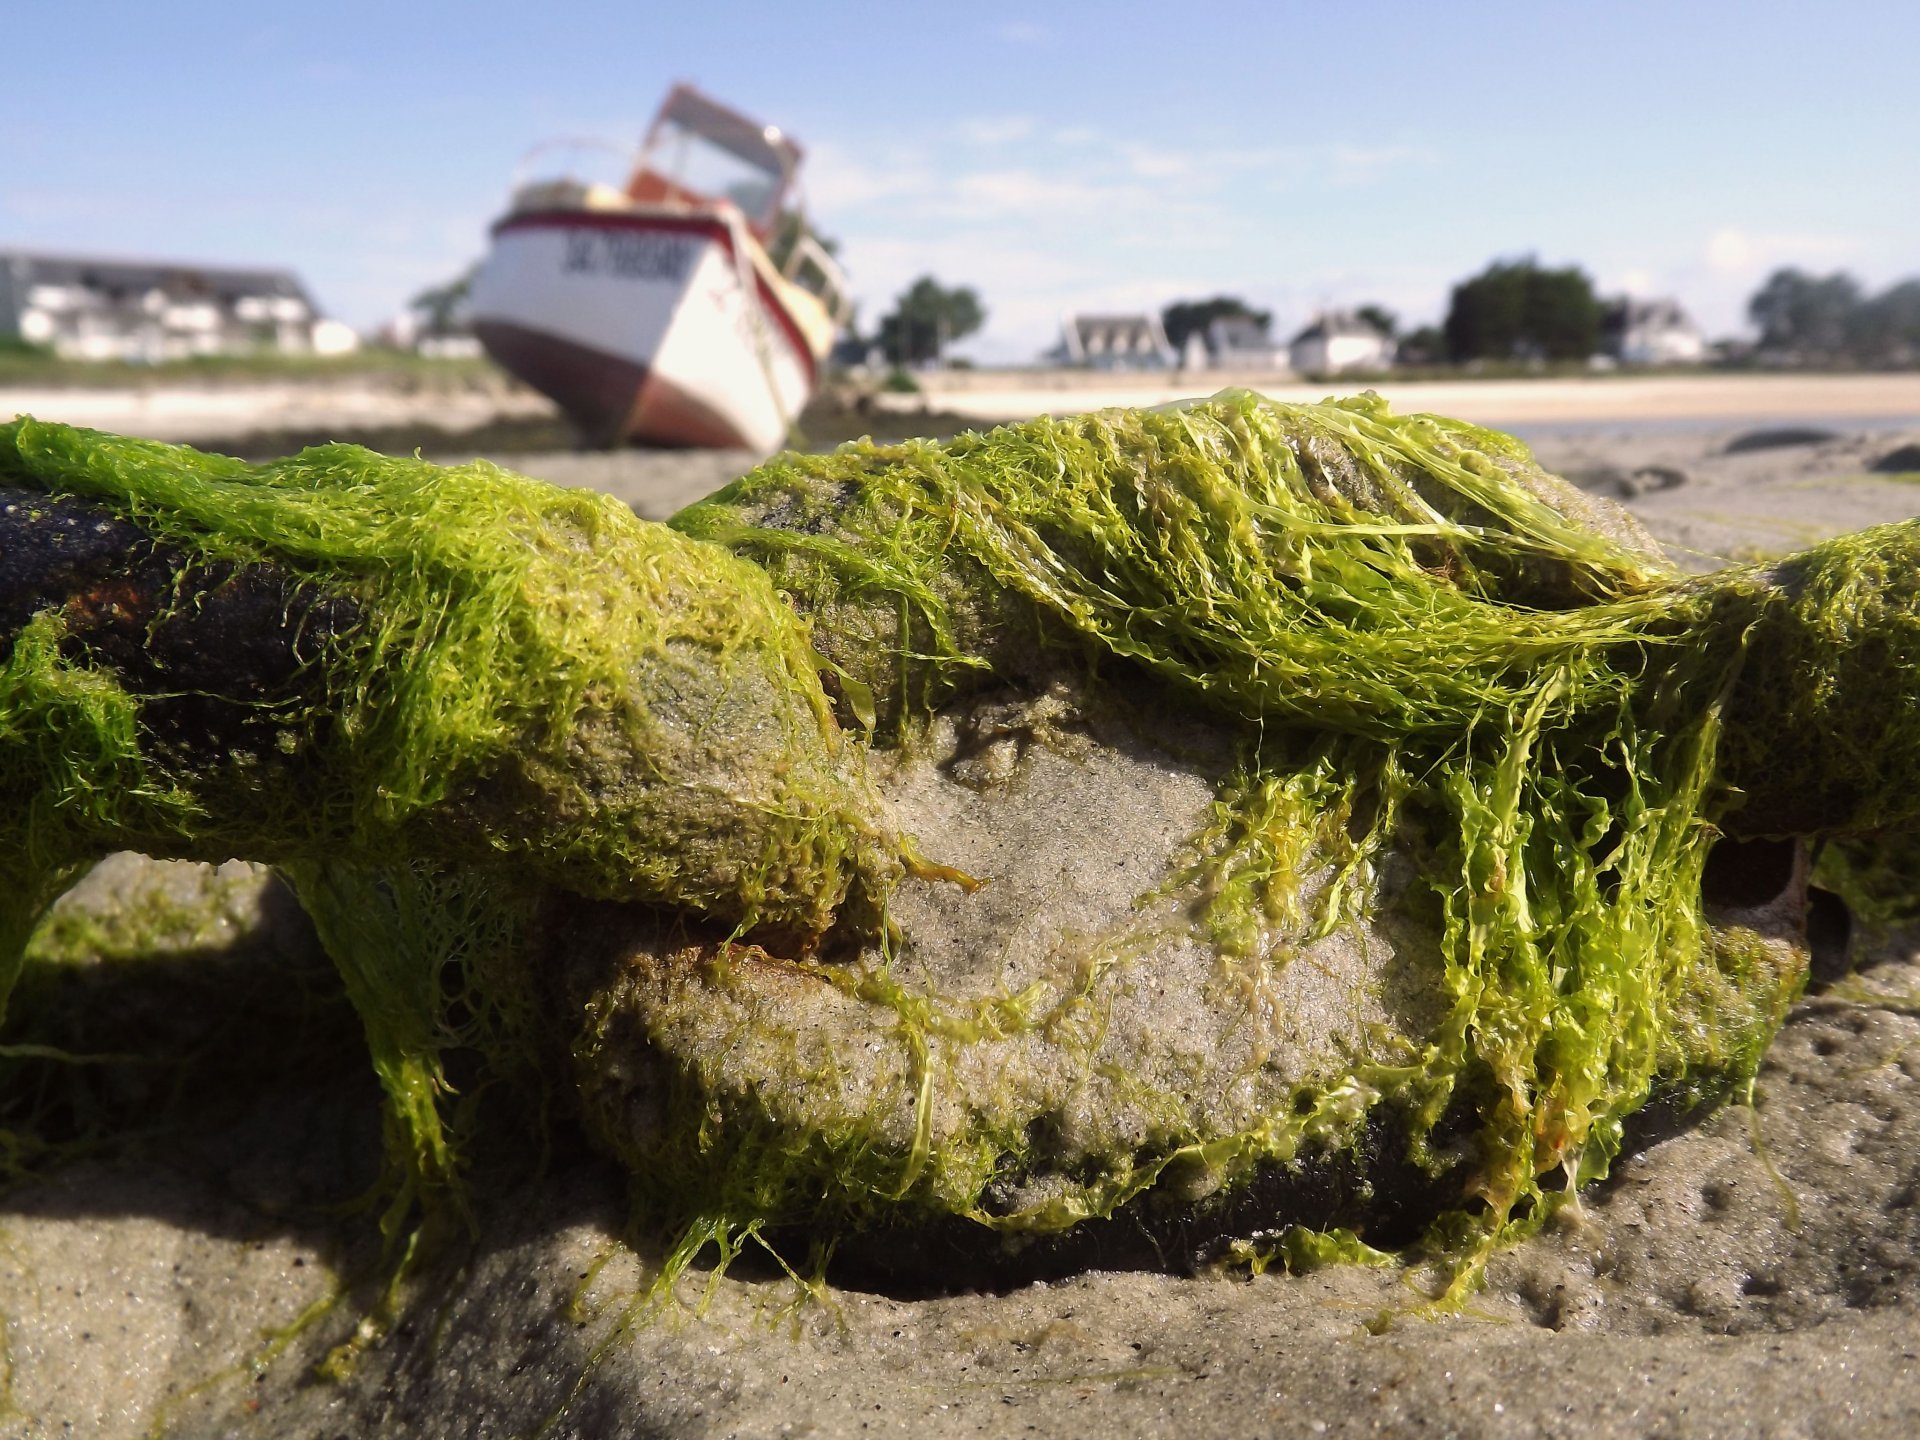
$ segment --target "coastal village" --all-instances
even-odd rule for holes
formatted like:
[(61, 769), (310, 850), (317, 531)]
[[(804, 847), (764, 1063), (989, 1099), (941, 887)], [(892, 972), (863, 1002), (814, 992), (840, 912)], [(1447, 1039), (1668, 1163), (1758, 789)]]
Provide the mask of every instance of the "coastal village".
[[(151, 364), (217, 355), (340, 356), (373, 344), (449, 359), (481, 353), (458, 296), (432, 290), (366, 337), (323, 312), (298, 276), (286, 269), (238, 268), (174, 259), (131, 259), (0, 249), (0, 339), (70, 360)], [(1224, 297), (1209, 303), (1218, 312), (1169, 334), (1168, 317), (1197, 307), (1177, 302), (1165, 312), (1069, 314), (1061, 317), (1059, 345), (1035, 357), (1035, 364), (1105, 372), (1253, 372), (1283, 376), (1380, 375), (1402, 364), (1437, 364), (1434, 334), (1398, 335), (1393, 318), (1376, 307), (1321, 310), (1287, 337), (1275, 332), (1273, 316)], [(1603, 305), (1593, 363), (1648, 367), (1701, 366), (1716, 356), (1678, 299), (1623, 298)], [(835, 358), (845, 365), (869, 369), (894, 363), (884, 347), (855, 334), (836, 341)], [(1739, 352), (1723, 344), (1721, 357)]]
[[(801, 195), (802, 147), (789, 136), (685, 84), (673, 86), (646, 132), (622, 185), (587, 179), (569, 168), (520, 180), (485, 238), (486, 254), (462, 273), (416, 293), (373, 332), (359, 333), (327, 312), (289, 268), (0, 249), (0, 350), (70, 362), (139, 367), (222, 358), (345, 357), (365, 348), (442, 360), (489, 358), (510, 375), (553, 400), (587, 445), (656, 444), (770, 452), (784, 441), (824, 380), (913, 392), (942, 372), (980, 369), (965, 347), (990, 317), (992, 297), (923, 273), (874, 324), (862, 326), (848, 276)], [(1920, 280), (1906, 279), (1870, 295), (1849, 276), (1779, 267), (1748, 300), (1749, 332), (1709, 339), (1675, 295), (1602, 294), (1580, 265), (1549, 265), (1530, 255), (1498, 259), (1454, 284), (1437, 319), (1411, 325), (1381, 303), (1328, 304), (1286, 323), (1244, 298), (1287, 277), (1248, 275), (1244, 292), (1171, 298), (1157, 310), (1071, 311), (1060, 316), (1057, 342), (1011, 372), (1204, 379), (1209, 375), (1331, 381), (1409, 375), (1566, 374), (1727, 368), (1899, 368), (1920, 359)]]

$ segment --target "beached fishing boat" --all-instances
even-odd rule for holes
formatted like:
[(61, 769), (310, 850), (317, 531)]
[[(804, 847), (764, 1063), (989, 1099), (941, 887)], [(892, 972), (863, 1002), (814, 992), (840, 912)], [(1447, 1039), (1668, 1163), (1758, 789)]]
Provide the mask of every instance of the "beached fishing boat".
[(841, 271), (808, 230), (796, 193), (802, 149), (776, 128), (745, 117), (686, 86), (676, 86), (662, 104), (623, 188), (571, 178), (536, 180), (516, 186), (508, 213), (493, 225), (490, 250), (473, 279), (471, 301), (475, 332), (496, 362), (555, 401), (590, 442), (749, 448), (766, 454), (783, 444), (849, 311)]

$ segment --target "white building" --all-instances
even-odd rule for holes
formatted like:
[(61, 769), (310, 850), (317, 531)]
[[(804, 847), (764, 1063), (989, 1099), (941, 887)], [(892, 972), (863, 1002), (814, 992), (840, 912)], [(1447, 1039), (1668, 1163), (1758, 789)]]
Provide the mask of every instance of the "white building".
[(1181, 359), (1182, 368), (1190, 370), (1208, 369), (1263, 372), (1270, 374), (1285, 373), (1290, 367), (1288, 350), (1271, 339), (1268, 322), (1248, 316), (1226, 316), (1213, 319), (1204, 332), (1196, 332), (1188, 337)]
[(1704, 336), (1676, 300), (1669, 298), (1645, 299), (1627, 298), (1610, 304), (1603, 322), (1603, 347), (1606, 353), (1626, 365), (1690, 365), (1704, 363), (1709, 350)]
[(1331, 375), (1354, 371), (1377, 371), (1391, 368), (1394, 355), (1394, 343), (1383, 331), (1351, 311), (1326, 311), (1294, 337), (1289, 347), (1289, 358), (1294, 371), (1310, 375)]
[(0, 335), (51, 348), (61, 358), (151, 363), (202, 355), (243, 353), (340, 354), (359, 347), (354, 330), (321, 314), (297, 278), (290, 271), (239, 269), (167, 262), (114, 260), (20, 251), (0, 251)]
[(1062, 320), (1062, 343), (1050, 357), (1066, 365), (1102, 370), (1145, 370), (1174, 368), (1177, 358), (1157, 317), (1150, 314), (1129, 315), (1067, 315)]
[(464, 307), (453, 317), (440, 316), (418, 305), (412, 305), (382, 327), (379, 337), (380, 343), (395, 349), (411, 351), (429, 359), (462, 359), (477, 358), (484, 354), (484, 349), (473, 331)]
[(397, 349), (409, 350), (431, 359), (459, 359), (478, 358), (485, 352), (472, 326), (471, 287), (475, 266), (446, 283), (423, 290), (414, 296), (405, 309), (382, 329), (381, 342)]

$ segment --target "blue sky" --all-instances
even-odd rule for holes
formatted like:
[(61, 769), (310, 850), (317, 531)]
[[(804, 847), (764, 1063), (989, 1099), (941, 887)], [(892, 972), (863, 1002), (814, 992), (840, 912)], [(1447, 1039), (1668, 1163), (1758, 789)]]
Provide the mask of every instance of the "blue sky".
[(977, 287), (991, 318), (971, 348), (985, 360), (1025, 360), (1052, 341), (1062, 309), (1153, 306), (1221, 291), (1243, 294), (1292, 328), (1324, 305), (1380, 301), (1414, 322), (1439, 318), (1451, 283), (1501, 255), (1581, 263), (1605, 289), (1678, 294), (1715, 334), (1740, 326), (1745, 298), (1774, 265), (1848, 269), (1872, 285), (1920, 272), (1920, 110), (1913, 98), (1920, 6), (1891, 3), (1292, 4), (918, 5), (604, 4), (98, 4), (10, 5), (6, 77), (0, 85), (0, 244), (295, 266), (333, 314), (367, 327), (477, 256), (521, 154), (556, 134), (635, 138), (669, 82), (684, 78), (787, 129), (809, 147), (808, 192), (820, 229), (839, 238), (868, 322), (918, 273)]

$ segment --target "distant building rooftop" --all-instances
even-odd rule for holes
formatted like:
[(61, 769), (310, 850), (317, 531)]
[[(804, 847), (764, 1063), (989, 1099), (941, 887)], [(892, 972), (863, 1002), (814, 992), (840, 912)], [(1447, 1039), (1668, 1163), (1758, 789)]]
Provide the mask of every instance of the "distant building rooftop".
[(22, 250), (0, 250), (0, 263), (35, 284), (76, 285), (95, 290), (144, 293), (157, 287), (170, 293), (210, 295), (233, 299), (246, 295), (269, 295), (309, 300), (305, 288), (291, 270), (222, 266), (163, 260), (113, 258)]
[(1213, 318), (1204, 329), (1188, 334), (1181, 356), (1182, 368), (1189, 370), (1219, 369), (1281, 373), (1290, 368), (1287, 349), (1272, 339), (1269, 318), (1250, 315), (1227, 315)]
[(291, 270), (225, 266), (163, 260), (118, 258), (24, 250), (0, 250), (0, 333), (47, 346), (65, 358), (155, 361), (204, 354), (253, 352), (330, 353), (353, 348), (358, 340), (346, 326), (324, 318), (297, 276)]
[(1362, 339), (1385, 341), (1388, 337), (1376, 326), (1353, 312), (1336, 310), (1322, 313), (1293, 337), (1292, 343), (1297, 344), (1306, 341), (1325, 341), (1339, 339)]
[(1055, 355), (1066, 364), (1103, 369), (1146, 369), (1171, 367), (1175, 358), (1157, 316), (1146, 314), (1068, 315), (1062, 321), (1062, 343)]
[(1292, 367), (1302, 375), (1331, 375), (1349, 371), (1376, 371), (1392, 366), (1395, 350), (1391, 338), (1369, 321), (1350, 311), (1335, 310), (1324, 312), (1295, 335), (1288, 348)]
[(1702, 363), (1707, 357), (1706, 339), (1677, 300), (1670, 297), (1628, 297), (1609, 304), (1602, 323), (1603, 351), (1627, 365), (1690, 365)]
[(1209, 346), (1217, 351), (1258, 351), (1272, 349), (1269, 321), (1251, 316), (1220, 316), (1211, 321), (1207, 329)]

